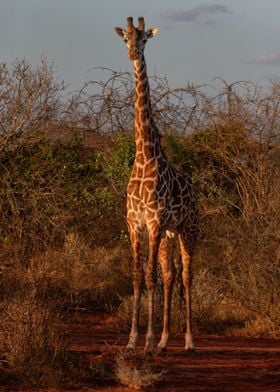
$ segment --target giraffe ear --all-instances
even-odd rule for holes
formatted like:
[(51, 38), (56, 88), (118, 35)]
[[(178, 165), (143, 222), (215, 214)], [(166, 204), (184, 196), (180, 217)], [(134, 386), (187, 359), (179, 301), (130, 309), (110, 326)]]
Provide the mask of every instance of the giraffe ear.
[(119, 27), (115, 27), (115, 30), (118, 35), (123, 38), (126, 32), (123, 28)]
[(158, 32), (158, 28), (157, 27), (154, 27), (150, 28), (150, 29), (145, 32), (147, 33), (145, 33), (147, 38), (149, 39), (154, 37), (157, 33)]

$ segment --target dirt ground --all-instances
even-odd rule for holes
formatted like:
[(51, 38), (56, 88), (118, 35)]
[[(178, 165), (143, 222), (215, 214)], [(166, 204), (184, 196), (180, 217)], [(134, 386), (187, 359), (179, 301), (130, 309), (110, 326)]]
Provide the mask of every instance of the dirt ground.
[[(280, 391), (280, 340), (242, 338), (238, 337), (200, 336), (195, 336), (196, 349), (194, 353), (187, 354), (183, 349), (184, 337), (179, 333), (171, 338), (168, 353), (164, 355), (146, 359), (142, 353), (144, 343), (142, 338), (139, 344), (139, 357), (142, 364), (147, 361), (150, 368), (156, 372), (163, 372), (161, 381), (149, 390), (167, 392), (185, 391), (189, 392), (198, 391), (232, 392), (243, 391), (261, 392)], [(119, 332), (117, 327), (111, 322), (110, 318), (94, 317), (84, 315), (75, 320), (71, 327), (72, 340), (70, 349), (80, 354), (84, 360), (95, 366), (98, 361), (102, 361), (104, 349), (112, 347), (116, 348), (125, 346), (128, 334)], [(107, 392), (133, 391), (133, 389), (121, 387), (114, 381), (106, 380), (102, 384), (99, 380), (99, 386), (89, 385), (73, 389), (57, 389), (53, 388), (44, 390), (50, 392), (60, 391), (67, 392), (77, 391), (90, 392), (94, 391)], [(13, 391), (11, 389), (0, 386), (0, 392)], [(25, 389), (16, 389), (16, 391), (28, 391)]]

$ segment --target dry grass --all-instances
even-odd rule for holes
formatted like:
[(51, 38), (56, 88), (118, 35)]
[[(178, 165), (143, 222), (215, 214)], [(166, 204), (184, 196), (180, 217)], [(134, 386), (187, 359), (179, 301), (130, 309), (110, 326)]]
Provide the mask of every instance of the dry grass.
[(62, 327), (63, 319), (62, 314), (56, 304), (49, 301), (43, 301), (42, 298), (38, 298), (38, 293), (34, 285), (29, 292), (22, 293), (20, 297), (4, 302), (1, 307), (2, 308), (1, 327), (4, 344), (4, 348), (9, 369), (14, 376), (21, 382), (29, 384), (33, 384), (50, 385), (59, 383), (63, 374), (62, 370), (64, 362), (66, 358), (65, 350), (67, 345), (67, 340), (66, 333)]
[[(203, 331), (210, 332), (217, 332), (214, 330), (215, 321), (221, 317), (218, 314), (221, 304), (224, 304), (224, 299), (225, 293), (223, 289), (223, 285), (219, 281), (212, 273), (209, 269), (203, 267), (194, 272), (192, 282), (192, 288), (191, 292), (192, 298), (192, 306), (193, 328), (196, 333)], [(174, 309), (175, 313), (174, 328), (182, 331), (185, 326), (185, 317), (184, 304), (178, 294), (174, 299)]]
[(163, 372), (156, 373), (148, 366), (144, 364), (138, 365), (135, 364), (133, 358), (123, 354), (119, 354), (116, 358), (116, 362), (115, 371), (117, 380), (123, 385), (127, 387), (132, 388), (136, 390), (145, 390), (146, 388), (155, 386), (158, 382), (162, 380), (163, 376)]
[(72, 305), (76, 304), (90, 306), (91, 303), (96, 308), (108, 310), (119, 305), (121, 297), (128, 293), (131, 289), (130, 282), (130, 255), (126, 248), (119, 246), (112, 249), (108, 249), (100, 246), (92, 249), (88, 246), (82, 237), (75, 233), (69, 233), (65, 239), (63, 248), (58, 250), (50, 250), (39, 256), (32, 259), (28, 271), (31, 276), (50, 282), (53, 291), (60, 291), (65, 295)]

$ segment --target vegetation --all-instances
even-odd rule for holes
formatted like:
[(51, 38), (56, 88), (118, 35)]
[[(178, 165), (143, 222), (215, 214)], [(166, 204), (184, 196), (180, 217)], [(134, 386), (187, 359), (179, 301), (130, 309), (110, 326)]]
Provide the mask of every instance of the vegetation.
[[(131, 310), (131, 254), (125, 219), (126, 184), (133, 163), (134, 153), (132, 81), (129, 75), (112, 71), (105, 82), (89, 82), (67, 101), (61, 98), (65, 86), (55, 80), (51, 66), (43, 58), (41, 64), (34, 69), (25, 61), (18, 61), (9, 68), (5, 63), (0, 66), (0, 166), (1, 170), (0, 187), (0, 291), (3, 356), (8, 372), (21, 381), (39, 385), (65, 382), (65, 375), (79, 373), (77, 359), (68, 359), (66, 326), (69, 312), (81, 307), (93, 311), (117, 312), (123, 328), (129, 327)], [(151, 81), (155, 118), (163, 132), (163, 143), (170, 161), (182, 171), (191, 174), (199, 195), (201, 222), (201, 232), (193, 267), (193, 302), (194, 326), (197, 332), (280, 337), (280, 246), (280, 154), (280, 81), (272, 80), (266, 90), (247, 82), (228, 85), (222, 80), (217, 94), (190, 86), (172, 90), (165, 79), (155, 77)], [(117, 375), (125, 385), (124, 378), (149, 384), (159, 377), (133, 368), (121, 358), (116, 363)], [(174, 253), (178, 275), (174, 297), (173, 330), (183, 330), (179, 256), (174, 244)], [(159, 270), (158, 304), (162, 299), (162, 284)], [(145, 294), (143, 298), (144, 310), (141, 323), (145, 322)], [(159, 326), (162, 315), (158, 311), (157, 320)]]
[(156, 383), (162, 380), (163, 372), (155, 373), (149, 366), (144, 363), (140, 363), (139, 358), (137, 363), (136, 359), (128, 355), (120, 354), (116, 358), (116, 377), (119, 382), (123, 385), (127, 387), (132, 388), (135, 390), (143, 390), (149, 387), (154, 387)]

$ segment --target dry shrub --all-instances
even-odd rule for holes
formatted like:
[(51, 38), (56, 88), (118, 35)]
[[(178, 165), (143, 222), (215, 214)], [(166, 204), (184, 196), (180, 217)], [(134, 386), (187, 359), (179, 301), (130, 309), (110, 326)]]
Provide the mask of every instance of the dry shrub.
[[(218, 310), (224, 298), (225, 293), (223, 292), (223, 288), (221, 284), (215, 276), (206, 268), (197, 270), (193, 277), (192, 284), (192, 303), (193, 319), (193, 323), (195, 330), (199, 331), (203, 330), (209, 332), (211, 328), (210, 321), (217, 319)], [(181, 315), (182, 318), (182, 312)]]
[(0, 63), (0, 104), (1, 108), (0, 113), (1, 130), (0, 135), (0, 151), (17, 147), (23, 141), (36, 137), (39, 133), (44, 131), (49, 124), (57, 122), (62, 113), (62, 107), (61, 95), (65, 89), (64, 82), (58, 82), (54, 74), (52, 65), (48, 63), (46, 58), (42, 57), (39, 66), (33, 67), (24, 59), (20, 60), (18, 59), (9, 67), (4, 63)]
[(49, 301), (44, 301), (38, 298), (38, 294), (35, 287), (31, 287), (29, 292), (11, 301), (4, 302), (1, 307), (2, 308), (1, 327), (4, 339), (4, 344), (8, 365), (10, 372), (18, 378), (22, 382), (30, 384), (49, 385), (56, 384), (60, 382), (63, 375), (63, 367), (66, 367), (66, 356), (65, 351), (67, 344), (66, 334), (62, 328), (63, 320), (62, 314), (57, 305)]
[[(251, 236), (247, 236), (247, 248), (240, 257), (240, 261), (233, 263), (229, 262), (227, 266), (229, 275), (229, 295), (235, 302), (241, 306), (246, 314), (246, 328), (243, 329), (243, 333), (253, 336), (268, 336), (276, 338), (280, 336), (280, 319), (279, 300), (280, 292), (279, 281), (280, 277), (279, 260), (270, 257), (266, 254), (267, 248), (253, 252), (259, 241), (257, 234), (255, 237), (255, 245), (251, 244), (248, 240)], [(238, 246), (237, 250), (241, 249)]]
[(91, 249), (81, 237), (75, 233), (70, 233), (65, 237), (64, 247), (59, 250), (49, 250), (44, 254), (33, 259), (29, 268), (29, 274), (48, 282), (53, 291), (60, 292), (65, 296), (73, 303), (78, 303), (81, 305), (100, 307), (108, 310), (118, 305), (122, 296), (131, 291), (129, 275), (130, 267), (130, 255), (126, 248), (119, 246), (112, 249), (107, 249), (103, 247), (98, 247)]
[(17, 293), (23, 289), (25, 284), (24, 280), (25, 274), (25, 270), (21, 266), (11, 265), (3, 265), (2, 269), (0, 273), (0, 301), (2, 301), (6, 298), (13, 298)]
[(163, 372), (156, 373), (148, 366), (144, 363), (140, 364), (136, 364), (134, 359), (121, 353), (116, 358), (116, 362), (115, 371), (117, 380), (124, 386), (138, 390), (145, 390), (146, 388), (155, 386), (155, 384), (162, 380), (163, 376)]
[[(133, 307), (133, 295), (129, 295), (122, 297), (121, 302), (118, 308), (117, 313), (118, 318), (120, 321), (119, 323), (121, 328), (124, 328), (128, 330), (131, 326), (131, 322)], [(147, 327), (148, 313), (148, 296), (146, 291), (144, 291), (141, 297), (141, 308), (139, 320), (139, 325), (141, 329), (145, 329)], [(162, 318), (162, 314), (158, 310), (158, 305), (155, 310), (156, 312), (155, 316), (157, 325), (160, 325)], [(158, 299), (158, 292), (156, 292), (156, 298)], [(160, 302), (156, 301), (157, 305)], [(131, 276), (130, 279), (131, 281)]]

